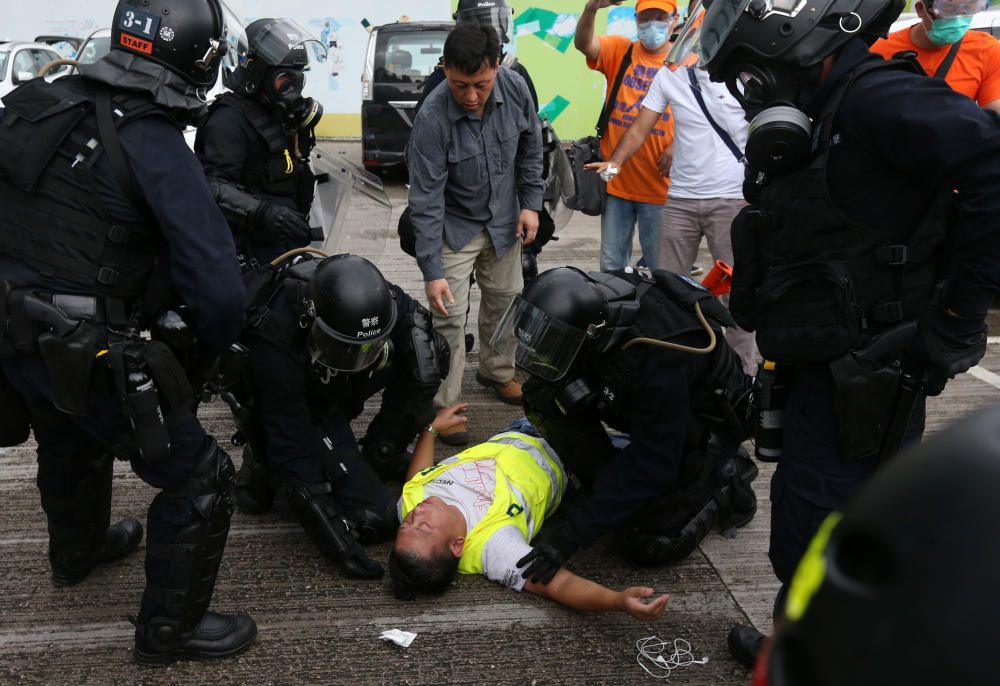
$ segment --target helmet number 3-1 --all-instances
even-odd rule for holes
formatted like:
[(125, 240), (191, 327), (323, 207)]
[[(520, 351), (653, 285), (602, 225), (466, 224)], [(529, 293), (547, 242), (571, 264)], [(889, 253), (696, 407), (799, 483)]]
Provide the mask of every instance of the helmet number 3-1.
[(159, 17), (148, 13), (136, 10), (128, 10), (123, 13), (120, 20), (120, 28), (131, 33), (136, 34), (150, 40), (154, 40), (159, 22)]

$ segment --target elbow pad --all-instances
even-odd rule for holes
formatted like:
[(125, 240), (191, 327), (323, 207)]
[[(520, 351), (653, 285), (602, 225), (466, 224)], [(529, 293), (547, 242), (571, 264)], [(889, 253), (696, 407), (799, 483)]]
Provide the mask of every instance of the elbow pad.
[(208, 182), (214, 198), (221, 210), (229, 221), (243, 228), (252, 228), (256, 216), (264, 201), (247, 191), (244, 187), (217, 179), (209, 178)]

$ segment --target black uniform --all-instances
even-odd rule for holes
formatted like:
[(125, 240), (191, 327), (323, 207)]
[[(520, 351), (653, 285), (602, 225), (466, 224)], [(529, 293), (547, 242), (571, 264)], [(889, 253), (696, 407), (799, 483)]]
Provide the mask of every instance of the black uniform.
[[(846, 444), (871, 435), (876, 449), (893, 403), (895, 385), (884, 402), (877, 399), (878, 382), (867, 391), (868, 403), (842, 403), (830, 362), (868, 344), (874, 335), (920, 318), (924, 328), (944, 327), (941, 335), (958, 347), (982, 334), (982, 320), (1000, 284), (1000, 164), (1000, 117), (951, 90), (944, 82), (918, 74), (905, 63), (886, 65), (856, 38), (844, 46), (807, 113), (817, 122), (809, 166), (763, 185), (747, 184), (751, 204), (733, 224), (736, 268), (731, 308), (741, 327), (757, 330), (761, 354), (789, 370), (783, 453), (772, 482), (772, 526), (770, 558), (778, 579), (787, 583), (821, 520), (848, 501), (879, 463), (879, 453), (845, 449)], [(944, 307), (961, 317), (945, 317)], [(831, 303), (820, 311), (816, 302)]]
[[(433, 399), (440, 382), (440, 368), (427, 366), (439, 353), (431, 347), (442, 343), (434, 335), (429, 312), (397, 286), (390, 285), (400, 315), (389, 337), (391, 351), (374, 368), (351, 374), (336, 373), (312, 362), (306, 345), (307, 331), (299, 326), (304, 285), (317, 261), (310, 258), (292, 266), (265, 309), (259, 305), (254, 310), (265, 314), (260, 319), (253, 315), (243, 341), (249, 348), (249, 380), (254, 424), (261, 429), (256, 443), (250, 443), (270, 472), (272, 486), (289, 478), (310, 485), (330, 483), (332, 496), (342, 513), (369, 540), (395, 530), (395, 510), (391, 497), (369, 463), (390, 471), (401, 467), (407, 445), (434, 417)], [(382, 402), (363, 439), (365, 461), (349, 423), (363, 413), (365, 401), (382, 390)]]
[[(593, 488), (562, 530), (577, 547), (588, 547), (604, 534), (625, 527), (622, 552), (643, 564), (682, 559), (717, 520), (726, 528), (751, 517), (756, 507), (748, 485), (757, 472), (745, 455), (733, 460), (746, 433), (746, 425), (737, 419), (736, 405), (747, 402), (751, 381), (743, 372), (738, 358), (720, 336), (713, 353), (702, 355), (669, 350), (642, 343), (622, 349), (631, 338), (646, 337), (702, 348), (707, 344), (707, 335), (688, 304), (682, 305), (663, 289), (629, 275), (638, 286), (640, 308), (630, 328), (612, 348), (604, 353), (582, 350), (570, 371), (557, 384), (532, 376), (524, 387), (526, 413), (575, 475)], [(630, 443), (620, 450), (613, 445), (602, 423), (629, 435)], [(567, 390), (582, 381), (593, 394), (574, 406)], [(714, 500), (721, 508), (703, 511)]]
[[(3, 293), (2, 371), (27, 407), (38, 444), (38, 484), (49, 525), (53, 572), (72, 575), (89, 572), (109, 524), (112, 454), (129, 459), (136, 474), (160, 491), (149, 507), (145, 591), (137, 621), (166, 644), (197, 626), (207, 610), (229, 526), (233, 464), (194, 417), (192, 398), (175, 363), (139, 338), (138, 331), (156, 314), (143, 308), (155, 267), (193, 314), (203, 348), (215, 355), (236, 339), (242, 326), (244, 289), (230, 232), (177, 125), (151, 97), (142, 93), (110, 90), (112, 106), (123, 115), (106, 120), (117, 127), (124, 164), (116, 170), (109, 161), (111, 145), (94, 114), (109, 87), (81, 76), (50, 83), (32, 81), (5, 98), (0, 138), (7, 162), (0, 162), (0, 188), (4, 209), (0, 221), (0, 281), (13, 291)], [(133, 433), (120, 393), (145, 374), (157, 383), (170, 446)], [(136, 422), (159, 416), (154, 392), (152, 407), (135, 395), (125, 405)], [(122, 185), (129, 174), (135, 197)], [(134, 373), (138, 364), (143, 373), (125, 380), (124, 372)]]
[[(204, 167), (205, 175), (214, 180), (237, 185), (266, 203), (285, 206), (307, 217), (313, 199), (314, 177), (308, 161), (315, 142), (313, 129), (301, 129), (290, 135), (283, 126), (282, 115), (277, 109), (266, 107), (255, 99), (234, 93), (227, 93), (213, 100), (207, 117), (199, 128), (194, 147)], [(227, 212), (241, 254), (254, 258), (263, 265), (288, 250), (306, 245), (308, 241), (294, 240), (274, 234), (259, 226), (248, 226), (246, 218), (237, 213)]]

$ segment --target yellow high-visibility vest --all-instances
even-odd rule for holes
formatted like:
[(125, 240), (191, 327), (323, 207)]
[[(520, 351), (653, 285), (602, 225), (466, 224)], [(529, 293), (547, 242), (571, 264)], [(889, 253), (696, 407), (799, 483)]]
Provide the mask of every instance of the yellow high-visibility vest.
[[(492, 437), (488, 442), (471, 447), (451, 459), (419, 472), (404, 485), (402, 493), (402, 517), (406, 516), (414, 507), (425, 499), (424, 490), (425, 485), (450, 470), (472, 461), (492, 459), (496, 461), (496, 479), (493, 502), (481, 520), (467, 533), (458, 571), (467, 574), (479, 574), (483, 573), (482, 550), (489, 539), (499, 528), (512, 525), (517, 527), (528, 541), (539, 530), (546, 517), (552, 514), (559, 505), (564, 489), (565, 474), (558, 460), (553, 458), (546, 443), (529, 435), (516, 432), (509, 432)], [(542, 467), (543, 462), (550, 466), (551, 472)]]

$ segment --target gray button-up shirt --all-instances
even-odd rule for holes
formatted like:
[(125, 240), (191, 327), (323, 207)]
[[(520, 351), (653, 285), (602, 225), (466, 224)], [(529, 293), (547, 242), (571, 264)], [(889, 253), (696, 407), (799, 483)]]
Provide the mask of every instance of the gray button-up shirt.
[(484, 229), (488, 231), (498, 256), (502, 256), (517, 243), (516, 227), (521, 209), (541, 210), (543, 199), (541, 128), (527, 87), (521, 76), (501, 67), (483, 116), (468, 113), (453, 97), (446, 82), (437, 87), (425, 100), (416, 118), (408, 147), (410, 185), (409, 204), (416, 237), (417, 260), (425, 281), (445, 278), (440, 255), (445, 241), (452, 250), (459, 250)]

